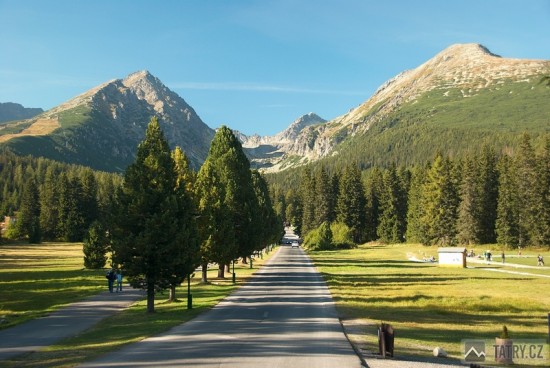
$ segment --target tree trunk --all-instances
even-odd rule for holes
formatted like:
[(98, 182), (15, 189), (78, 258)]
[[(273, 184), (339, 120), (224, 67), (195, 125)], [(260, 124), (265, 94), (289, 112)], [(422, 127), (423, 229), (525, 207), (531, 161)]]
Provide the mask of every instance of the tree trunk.
[(248, 262), (247, 261), (247, 257), (245, 256), (246, 257), (242, 257), (242, 264), (247, 264)]
[(155, 295), (155, 284), (153, 279), (148, 279), (147, 282), (147, 313), (154, 313), (155, 311), (154, 307)]
[(226, 266), (226, 271), (227, 273), (231, 273), (231, 266), (229, 262)]
[(207, 278), (208, 264), (206, 263), (204, 263), (200, 266), (202, 266), (202, 274), (201, 281), (202, 283), (206, 283), (208, 282)]
[(223, 278), (221, 279), (225, 278), (225, 266), (222, 264), (220, 264), (218, 270), (218, 278)]
[(175, 302), (176, 300), (176, 287), (175, 285), (171, 285), (169, 291), (169, 297), (168, 302)]

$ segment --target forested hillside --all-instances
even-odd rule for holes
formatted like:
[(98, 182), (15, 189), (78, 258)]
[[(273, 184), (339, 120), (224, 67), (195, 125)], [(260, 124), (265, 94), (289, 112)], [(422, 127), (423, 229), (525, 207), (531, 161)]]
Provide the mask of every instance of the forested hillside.
[[(529, 135), (525, 134), (517, 142), (517, 149), (502, 153), (489, 144), (460, 158), (437, 153), (428, 164), (397, 167), (393, 164), (386, 168), (375, 166), (361, 173), (359, 166), (352, 161), (342, 166), (313, 165), (287, 176), (287, 180), (281, 176), (270, 176), (276, 211), (287, 221), (295, 225), (310, 247), (318, 247), (322, 224), (332, 224), (334, 229), (348, 234), (334, 243), (359, 243), (376, 240), (389, 243), (406, 241), (442, 245), (498, 243), (507, 246), (550, 245), (550, 136), (546, 135), (540, 146), (535, 149)], [(318, 231), (316, 240), (308, 244), (307, 235)]]

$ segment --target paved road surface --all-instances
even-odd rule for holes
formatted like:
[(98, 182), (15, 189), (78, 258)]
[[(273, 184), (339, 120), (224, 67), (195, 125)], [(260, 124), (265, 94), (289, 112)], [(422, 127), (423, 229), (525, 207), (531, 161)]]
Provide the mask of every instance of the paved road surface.
[(87, 363), (82, 367), (170, 367), (181, 366), (204, 367), (260, 367), (264, 368), (277, 367), (360, 367), (360, 362), (342, 331), (331, 296), (323, 280), (301, 248), (285, 246), (278, 249), (277, 254), (247, 283), (211, 310), (186, 323), (179, 326), (162, 335), (147, 339), (102, 357), (95, 362)]
[(145, 298), (145, 294), (141, 291), (126, 287), (121, 293), (113, 293), (105, 292), (88, 298), (82, 301), (74, 303), (47, 316), (40, 318), (0, 331), (0, 361), (8, 359), (21, 354), (39, 350), (47, 346), (51, 345), (64, 338), (73, 336), (89, 328), (101, 320), (127, 307), (137, 300)]

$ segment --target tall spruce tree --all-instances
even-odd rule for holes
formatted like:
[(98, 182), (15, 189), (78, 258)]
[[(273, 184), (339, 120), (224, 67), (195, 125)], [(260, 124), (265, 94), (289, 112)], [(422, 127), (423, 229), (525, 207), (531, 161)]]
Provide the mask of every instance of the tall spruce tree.
[(402, 193), (402, 189), (401, 184), (394, 166), (391, 166), (383, 175), (383, 190), (381, 198), (381, 213), (377, 233), (381, 241), (389, 243), (394, 243), (403, 242), (406, 229), (406, 215), (403, 210), (405, 197)]
[(423, 221), (425, 218), (425, 207), (423, 201), (424, 200), (423, 191), (426, 175), (426, 173), (429, 168), (417, 167), (412, 173), (410, 188), (408, 194), (407, 226), (406, 237), (408, 243), (421, 243), (426, 244), (428, 243), (426, 226)]
[(518, 193), (517, 178), (515, 174), (515, 170), (513, 160), (505, 155), (500, 158), (498, 167), (499, 173), (498, 198), (496, 226), (497, 242), (507, 246), (517, 247), (519, 244), (519, 220)]
[(331, 180), (325, 168), (321, 167), (316, 176), (315, 185), (316, 186), (315, 191), (315, 217), (314, 226), (316, 227), (325, 222), (331, 222), (331, 217), (333, 217), (334, 208), (333, 207), (333, 199), (335, 196), (332, 190), (332, 185)]
[(534, 244), (541, 246), (543, 245), (550, 246), (550, 137), (546, 135), (544, 142), (543, 150), (541, 154), (537, 156), (537, 172), (535, 185), (536, 189), (536, 220), (533, 235)]
[(58, 185), (58, 181), (57, 174), (53, 166), (49, 166), (46, 171), (44, 182), (40, 194), (41, 209), (40, 216), (40, 226), (43, 238), (46, 240), (55, 240), (58, 235), (58, 225), (59, 217), (58, 208), (59, 204)]
[(361, 179), (361, 174), (357, 165), (352, 165), (345, 168), (340, 183), (340, 190), (337, 202), (337, 221), (345, 224), (351, 229), (354, 242), (358, 244), (362, 243), (366, 241), (366, 204), (365, 191)]
[(108, 239), (106, 235), (106, 231), (100, 221), (94, 221), (90, 226), (87, 234), (85, 237), (83, 246), (84, 260), (84, 266), (89, 269), (99, 269), (104, 267), (107, 261)]
[(158, 120), (154, 116), (149, 123), (144, 140), (139, 144), (135, 162), (128, 167), (125, 173), (122, 187), (118, 194), (117, 203), (117, 211), (112, 237), (113, 262), (121, 266), (131, 284), (136, 287), (143, 287), (147, 292), (147, 312), (154, 312), (155, 291), (168, 288), (175, 275), (184, 275), (193, 266), (190, 262), (193, 250), (189, 241), (194, 235), (189, 222), (192, 215), (192, 210), (185, 201), (177, 184), (175, 165), (167, 142), (161, 130)]
[(519, 229), (519, 245), (523, 246), (530, 245), (534, 240), (534, 233), (538, 219), (537, 216), (537, 203), (540, 198), (538, 194), (537, 181), (537, 163), (536, 156), (531, 144), (531, 138), (526, 132), (521, 139), (519, 151), (515, 158), (516, 160), (516, 166), (518, 197), (517, 196), (519, 213), (518, 221)]
[(497, 158), (494, 149), (485, 144), (482, 149), (480, 159), (478, 164), (479, 186), (479, 226), (479, 241), (482, 243), (494, 243), (496, 240), (496, 232), (495, 227), (497, 215), (498, 189), (498, 181)]
[(366, 222), (366, 227), (365, 232), (366, 240), (372, 241), (378, 239), (377, 230), (379, 225), (380, 213), (381, 209), (380, 208), (381, 193), (383, 192), (383, 186), (382, 179), (383, 175), (380, 169), (376, 167), (372, 169), (367, 177), (365, 186), (366, 186), (365, 192), (366, 204), (365, 212)]
[[(234, 240), (237, 247), (237, 253), (234, 258), (241, 257), (246, 260), (258, 245), (258, 230), (254, 226), (254, 217), (258, 212), (257, 202), (252, 183), (250, 164), (243, 151), (240, 143), (231, 130), (223, 125), (216, 133), (211, 145), (206, 161), (210, 161), (220, 181), (220, 185), (224, 187), (224, 204), (228, 210), (227, 215), (234, 228), (235, 236)], [(219, 277), (224, 277), (224, 264), (220, 264)]]
[(274, 210), (269, 193), (268, 185), (264, 177), (256, 170), (252, 170), (252, 178), (254, 190), (258, 203), (258, 214), (254, 220), (255, 224), (254, 225), (259, 231), (259, 239), (257, 251), (267, 245), (275, 242), (282, 237), (283, 233), (281, 218), (277, 216)]
[(235, 258), (238, 252), (238, 248), (235, 239), (235, 231), (232, 219), (228, 214), (229, 210), (225, 202), (225, 188), (212, 161), (207, 160), (202, 166), (198, 173), (195, 188), (195, 194), (198, 205), (198, 223), (202, 272), (202, 282), (205, 283), (208, 281), (207, 277), (208, 263), (214, 262), (220, 265), (225, 265)]
[(78, 177), (68, 178), (66, 174), (62, 173), (59, 182), (59, 211), (58, 234), (61, 239), (69, 242), (82, 241), (86, 230), (86, 222), (81, 199), (83, 198), (82, 193), (82, 186)]
[(462, 176), (462, 180), (460, 188), (460, 204), (458, 209), (457, 232), (457, 238), (460, 243), (465, 244), (479, 244), (481, 237), (482, 218), (481, 207), (481, 203), (480, 178), (477, 166), (473, 159), (466, 158), (463, 165)]
[(16, 224), (18, 234), (21, 236), (27, 237), (30, 243), (41, 243), (40, 216), (40, 212), (41, 208), (40, 205), (38, 188), (34, 180), (29, 180), (25, 185), (22, 196), (19, 214)]
[(456, 176), (452, 162), (447, 158), (437, 155), (429, 171), (423, 187), (423, 203), (425, 207), (424, 215), (422, 219), (423, 224), (426, 228), (426, 244), (452, 245), (455, 241), (456, 237), (456, 224), (459, 199)]
[(315, 189), (316, 185), (315, 178), (312, 173), (310, 168), (306, 167), (302, 174), (300, 184), (300, 193), (302, 209), (301, 236), (303, 237), (316, 228), (315, 223), (316, 193)]
[(186, 277), (190, 277), (194, 270), (200, 263), (200, 247), (197, 227), (195, 218), (196, 214), (196, 204), (194, 196), (194, 188), (196, 177), (189, 164), (187, 157), (180, 147), (176, 147), (172, 154), (172, 159), (174, 163), (176, 182), (175, 192), (179, 199), (180, 205), (180, 211), (178, 216), (181, 222), (178, 234), (178, 242), (182, 242), (182, 246), (177, 249), (182, 253), (178, 256), (184, 259), (185, 267), (178, 270), (168, 277), (170, 291), (169, 296), (169, 302), (173, 302), (177, 300), (176, 295), (176, 287), (182, 283)]

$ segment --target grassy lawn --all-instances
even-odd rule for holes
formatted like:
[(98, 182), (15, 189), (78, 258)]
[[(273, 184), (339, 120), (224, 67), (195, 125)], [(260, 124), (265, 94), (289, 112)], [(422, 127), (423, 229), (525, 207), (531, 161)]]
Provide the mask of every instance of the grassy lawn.
[[(422, 255), (437, 257), (437, 248), (418, 245), (389, 245), (367, 244), (352, 250), (309, 252), (326, 280), (343, 318), (361, 320), (367, 327), (365, 343), (369, 351), (378, 352), (376, 328), (380, 322), (391, 323), (395, 329), (396, 355), (430, 356), (436, 346), (442, 347), (454, 358), (461, 359), (461, 339), (491, 339), (498, 336), (503, 324), (507, 326), (513, 339), (546, 339), (548, 332), (547, 318), (550, 302), (550, 293), (539, 292), (550, 288), (550, 278), (492, 272), (484, 264), (469, 264), (467, 269), (440, 267), (436, 264), (411, 262), (407, 259), (412, 256), (422, 259)], [(548, 272), (548, 265), (543, 269), (516, 269), (506, 266), (491, 266), (507, 270), (535, 273)], [(546, 250), (543, 255), (550, 260), (550, 253)]]
[[(66, 339), (41, 351), (24, 355), (2, 362), (2, 367), (71, 367), (104, 353), (118, 349), (125, 345), (165, 331), (192, 318), (215, 305), (253, 274), (275, 251), (254, 260), (252, 269), (247, 265), (236, 264), (237, 285), (233, 285), (230, 274), (224, 279), (217, 279), (217, 269), (209, 270), (210, 283), (204, 284), (192, 280), (193, 310), (187, 310), (186, 285), (182, 285), (177, 291), (177, 295), (182, 299), (175, 303), (166, 303), (168, 293), (156, 297), (155, 314), (146, 314), (146, 301), (136, 303), (126, 310), (112, 317), (107, 318), (92, 328), (75, 337)], [(28, 319), (45, 313), (34, 303), (41, 303), (48, 311), (60, 306), (106, 289), (103, 270), (89, 271), (83, 269), (82, 262), (81, 244), (60, 244), (56, 244), (0, 246), (0, 299), (2, 303), (2, 313), (21, 322), (21, 318), (13, 315), (21, 315)], [(20, 270), (16, 275), (5, 269), (6, 264), (13, 270)], [(33, 283), (32, 277), (38, 277), (41, 282)], [(4, 284), (10, 286), (9, 290), (4, 288)], [(78, 291), (80, 286), (85, 292)], [(64, 285), (70, 281), (71, 286)], [(200, 279), (200, 273), (195, 276)]]
[(83, 264), (82, 243), (44, 243), (38, 245), (20, 244), (0, 245), (0, 328), (6, 328), (43, 315), (52, 311), (63, 305), (97, 293), (105, 289), (105, 279), (103, 270), (85, 270)]

